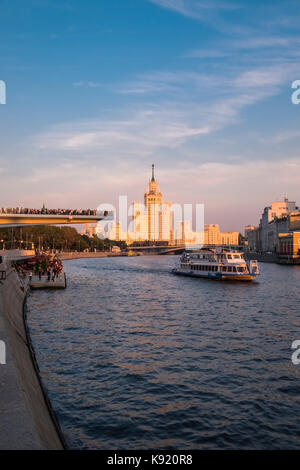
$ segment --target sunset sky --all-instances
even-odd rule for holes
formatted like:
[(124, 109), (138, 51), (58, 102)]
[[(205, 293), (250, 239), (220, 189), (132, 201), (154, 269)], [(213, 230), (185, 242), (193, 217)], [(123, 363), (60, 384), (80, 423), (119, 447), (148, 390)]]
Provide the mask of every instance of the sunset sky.
[(127, 195), (129, 200), (142, 200), (151, 174), (151, 164), (155, 162), (157, 178), (165, 199), (177, 203), (205, 203), (205, 223), (219, 223), (224, 230), (239, 230), (246, 224), (257, 224), (264, 206), (285, 196), (300, 203), (300, 105), (291, 104), (292, 82), (300, 77), (300, 0), (290, 1), (140, 0), (2, 0), (0, 20), (0, 79), (7, 83), (7, 104), (0, 106), (0, 144), (1, 206), (41, 207), (43, 202), (49, 207), (93, 208), (104, 202), (115, 204), (119, 195)]

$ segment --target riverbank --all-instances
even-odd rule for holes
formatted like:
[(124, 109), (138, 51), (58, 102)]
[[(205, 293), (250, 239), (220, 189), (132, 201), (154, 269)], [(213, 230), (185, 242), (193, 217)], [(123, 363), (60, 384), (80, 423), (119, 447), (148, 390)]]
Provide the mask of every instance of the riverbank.
[(4, 341), (6, 350), (5, 363), (0, 365), (0, 450), (60, 450), (64, 449), (59, 427), (56, 422), (48, 400), (42, 388), (27, 327), (24, 307), (28, 288), (28, 280), (21, 280), (8, 261), (6, 265), (0, 264), (0, 269), (6, 272), (6, 278), (0, 285), (0, 340)]
[(299, 256), (278, 255), (275, 253), (261, 253), (249, 252), (251, 253), (246, 252), (245, 255), (246, 259), (250, 260), (254, 260), (255, 259), (260, 262), (267, 263), (272, 263), (288, 265), (300, 265), (300, 260)]
[(127, 256), (127, 253), (122, 252), (114, 253), (110, 251), (107, 251), (103, 252), (63, 252), (58, 254), (59, 257), (62, 261), (71, 259), (92, 258), (97, 258), (114, 257)]

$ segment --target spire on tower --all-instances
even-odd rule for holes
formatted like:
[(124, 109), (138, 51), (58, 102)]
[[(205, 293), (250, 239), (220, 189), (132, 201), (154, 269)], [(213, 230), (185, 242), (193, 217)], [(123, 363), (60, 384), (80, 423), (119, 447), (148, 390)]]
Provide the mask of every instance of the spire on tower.
[(155, 181), (154, 170), (154, 164), (152, 164), (152, 177), (151, 181), (154, 182)]

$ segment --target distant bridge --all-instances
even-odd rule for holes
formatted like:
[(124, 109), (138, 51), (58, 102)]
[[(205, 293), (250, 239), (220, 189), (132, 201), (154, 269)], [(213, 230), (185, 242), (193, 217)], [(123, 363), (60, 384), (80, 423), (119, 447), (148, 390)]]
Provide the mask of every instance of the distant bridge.
[(0, 213), (0, 228), (15, 227), (21, 227), (25, 225), (54, 225), (75, 224), (79, 224), (96, 223), (104, 219), (110, 220), (112, 213), (103, 212), (95, 215), (81, 215), (59, 214), (16, 214), (12, 213), (10, 214)]
[[(190, 244), (186, 245), (175, 245), (174, 246), (168, 245), (161, 246), (157, 245), (148, 246), (130, 247), (127, 249), (134, 251), (139, 251), (145, 254), (157, 254), (161, 255), (174, 254), (180, 254), (186, 251), (190, 251), (194, 249), (200, 249), (196, 246), (193, 248)], [(231, 248), (235, 250), (239, 250), (242, 251), (243, 247), (239, 245), (203, 245), (202, 249), (207, 249), (222, 248), (227, 249)]]
[(178, 245), (174, 246), (164, 245), (163, 246), (157, 245), (152, 245), (150, 246), (137, 246), (133, 247), (129, 246), (127, 250), (138, 252), (142, 252), (146, 254), (172, 254), (176, 252), (182, 252), (186, 250), (187, 249), (185, 245)]

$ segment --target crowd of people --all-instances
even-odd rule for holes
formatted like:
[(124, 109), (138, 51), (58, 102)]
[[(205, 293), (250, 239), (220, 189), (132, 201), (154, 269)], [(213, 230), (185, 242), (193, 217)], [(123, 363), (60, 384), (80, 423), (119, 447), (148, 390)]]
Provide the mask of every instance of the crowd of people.
[(42, 253), (38, 253), (33, 259), (24, 261), (24, 264), (15, 263), (15, 268), (19, 275), (24, 278), (27, 276), (31, 282), (33, 274), (37, 275), (41, 281), (46, 277), (47, 281), (55, 281), (60, 274), (62, 274), (64, 269), (62, 261), (56, 256), (53, 254)]
[(36, 209), (19, 207), (13, 208), (7, 208), (1, 207), (0, 212), (3, 214), (28, 214), (39, 215), (37, 214), (46, 215), (68, 215), (89, 216), (87, 215), (95, 216), (98, 212), (94, 209), (48, 209), (44, 207), (41, 209)]

